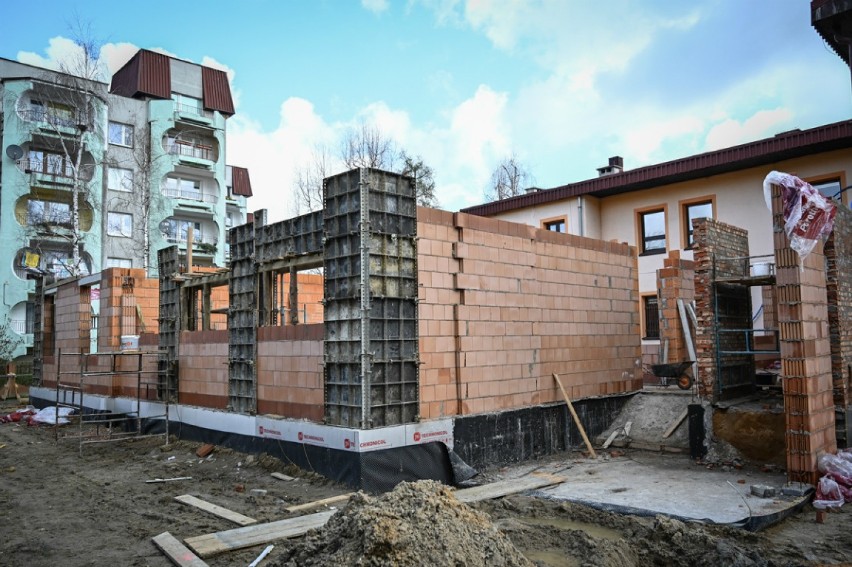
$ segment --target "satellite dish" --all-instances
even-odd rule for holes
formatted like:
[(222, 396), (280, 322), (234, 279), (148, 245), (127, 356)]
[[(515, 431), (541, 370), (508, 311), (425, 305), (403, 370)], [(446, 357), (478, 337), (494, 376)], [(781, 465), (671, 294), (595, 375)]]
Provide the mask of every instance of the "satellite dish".
[(167, 234), (171, 231), (172, 224), (171, 226), (171, 224), (167, 219), (162, 221), (159, 224), (159, 229), (162, 233)]
[(20, 146), (12, 144), (14, 145), (9, 145), (6, 149), (6, 153), (8, 157), (12, 160), (17, 160), (24, 156), (24, 151)]

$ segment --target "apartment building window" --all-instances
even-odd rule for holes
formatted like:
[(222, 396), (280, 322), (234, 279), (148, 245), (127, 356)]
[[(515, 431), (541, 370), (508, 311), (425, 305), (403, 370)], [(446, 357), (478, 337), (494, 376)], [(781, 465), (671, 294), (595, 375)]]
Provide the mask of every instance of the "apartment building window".
[(665, 253), (666, 247), (665, 218), (665, 209), (659, 209), (638, 212), (639, 231), (641, 240), (641, 255), (647, 255)]
[(206, 242), (201, 230), (201, 223), (192, 221), (173, 219), (169, 219), (160, 225), (161, 230), (169, 242), (174, 243), (186, 243), (188, 239), (189, 228), (193, 227), (193, 239), (195, 243)]
[(132, 191), (133, 185), (133, 171), (129, 169), (116, 167), (110, 167), (108, 171), (108, 189), (112, 190), (129, 192)]
[(839, 194), (841, 190), (841, 183), (839, 179), (830, 179), (812, 183), (812, 186), (820, 192), (826, 199), (835, 199), (839, 200), (841, 198)]
[(550, 231), (558, 232), (562, 233), (566, 233), (567, 229), (567, 221), (565, 217), (557, 217), (559, 218), (546, 219), (542, 220), (541, 225), (543, 229)]
[(656, 295), (648, 295), (642, 297), (643, 311), (643, 339), (652, 340), (660, 339), (658, 299)]
[(67, 177), (73, 177), (73, 166), (71, 162), (65, 155), (41, 150), (30, 150), (28, 156), (27, 170), (38, 173), (62, 176)]
[(112, 257), (108, 257), (105, 264), (105, 268), (132, 268), (132, 263), (131, 259), (125, 258)]
[(30, 118), (34, 121), (46, 122), (54, 126), (69, 127), (75, 127), (76, 123), (74, 109), (70, 105), (48, 101), (44, 101), (33, 98), (30, 102)]
[(711, 198), (706, 200), (695, 201), (682, 203), (682, 218), (684, 222), (683, 233), (685, 237), (684, 249), (692, 249), (694, 244), (693, 225), (692, 220), (700, 218), (714, 218), (714, 204)]
[(198, 115), (202, 115), (202, 102), (200, 99), (177, 93), (172, 93), (172, 99), (175, 103), (177, 112), (191, 113)]
[(27, 202), (27, 223), (30, 225), (47, 224), (55, 226), (70, 226), (71, 222), (71, 217), (70, 204), (43, 200), (31, 199)]
[(125, 213), (109, 212), (107, 222), (107, 232), (109, 236), (132, 237), (133, 221), (132, 215)]
[(108, 125), (108, 140), (110, 144), (128, 147), (133, 147), (134, 127), (129, 125), (110, 121)]

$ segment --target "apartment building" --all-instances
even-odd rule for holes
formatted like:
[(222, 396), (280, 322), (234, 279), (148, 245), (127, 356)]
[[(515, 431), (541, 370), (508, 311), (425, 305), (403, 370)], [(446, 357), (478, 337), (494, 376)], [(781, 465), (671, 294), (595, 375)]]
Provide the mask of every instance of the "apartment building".
[[(228, 80), (225, 72), (142, 49), (113, 75), (110, 83), (84, 79), (0, 58), (0, 238), (5, 244), (0, 253), (0, 280), (3, 286), (0, 320), (7, 320), (11, 335), (22, 340), (14, 355), (24, 354), (32, 342), (34, 277), (62, 278), (96, 273), (108, 267), (142, 268), (155, 277), (157, 249), (176, 243), (185, 259), (191, 240), (194, 265), (225, 265), (228, 259), (227, 229), (245, 222), (251, 187), (247, 169), (226, 166), (226, 120), (235, 113)], [(96, 292), (91, 298), (93, 319), (97, 317), (98, 299)]]
[[(626, 168), (623, 157), (613, 157), (599, 169), (597, 177), (545, 190), (535, 190), (522, 195), (464, 209), (468, 213), (522, 223), (545, 229), (612, 241), (625, 242), (636, 247), (641, 300), (641, 331), (645, 358), (653, 357), (659, 347), (656, 273), (669, 251), (679, 250), (681, 258), (692, 260), (692, 219), (708, 217), (748, 230), (750, 256), (772, 255), (774, 251), (771, 215), (764, 200), (763, 180), (770, 171), (776, 170), (794, 174), (810, 182), (825, 195), (849, 206), (852, 191), (845, 191), (852, 169), (852, 121), (844, 121), (805, 130), (793, 130), (754, 142), (631, 170)], [(760, 288), (754, 288), (752, 300), (754, 328), (763, 328), (763, 297)]]

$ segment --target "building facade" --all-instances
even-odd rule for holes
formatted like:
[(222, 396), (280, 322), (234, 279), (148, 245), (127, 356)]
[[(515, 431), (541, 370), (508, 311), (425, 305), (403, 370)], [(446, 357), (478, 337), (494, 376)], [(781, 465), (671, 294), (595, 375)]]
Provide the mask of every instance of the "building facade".
[[(221, 71), (141, 49), (113, 76), (110, 84), (0, 59), (0, 145), (3, 151), (0, 166), (0, 239), (7, 244), (0, 253), (0, 281), (4, 285), (0, 320), (6, 320), (12, 340), (21, 340), (13, 355), (23, 355), (32, 344), (34, 276), (58, 279), (76, 275), (94, 274), (108, 267), (141, 268), (156, 276), (156, 250), (177, 243), (184, 258), (191, 240), (194, 265), (225, 265), (228, 259), (227, 229), (245, 222), (251, 188), (247, 169), (226, 166), (226, 119), (235, 113), (226, 74)], [(91, 296), (93, 321), (97, 320), (98, 296)]]
[[(852, 120), (805, 130), (795, 130), (747, 144), (626, 171), (621, 157), (610, 158), (608, 165), (600, 168), (598, 177), (468, 208), (464, 212), (527, 224), (537, 227), (610, 241), (625, 242), (636, 247), (638, 258), (643, 351), (650, 360), (660, 347), (657, 311), (657, 274), (669, 252), (679, 250), (681, 259), (692, 260), (692, 220), (698, 218), (710, 218), (748, 230), (749, 255), (759, 264), (761, 255), (771, 256), (774, 252), (772, 218), (764, 198), (763, 180), (770, 171), (776, 170), (794, 174), (812, 183), (825, 195), (849, 206), (852, 191), (844, 191), (852, 173)], [(755, 288), (752, 299), (754, 328), (764, 328), (763, 298), (760, 288)]]

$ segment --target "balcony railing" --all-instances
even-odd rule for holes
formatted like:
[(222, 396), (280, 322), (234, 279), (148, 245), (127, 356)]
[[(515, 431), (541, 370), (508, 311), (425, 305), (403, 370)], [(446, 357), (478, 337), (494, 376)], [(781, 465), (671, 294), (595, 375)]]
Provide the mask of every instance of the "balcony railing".
[(29, 334), (33, 333), (34, 329), (33, 321), (22, 320), (18, 319), (11, 319), (9, 322), (9, 328), (14, 332), (20, 335)]
[(178, 142), (175, 142), (168, 147), (168, 152), (173, 155), (202, 159), (210, 161), (214, 161), (214, 155), (212, 147), (201, 145), (196, 145)]
[(163, 191), (163, 195), (168, 197), (202, 202), (214, 204), (218, 202), (218, 196), (214, 194), (207, 194), (200, 190), (188, 189), (165, 188)]
[(46, 109), (34, 108), (24, 109), (19, 111), (19, 115), (25, 120), (32, 122), (39, 122), (46, 123), (54, 127), (69, 128), (77, 129), (82, 118), (77, 116), (54, 112)]
[[(62, 178), (66, 180), (73, 180), (74, 177), (72, 165), (66, 163), (61, 165), (53, 164), (48, 160), (22, 158), (15, 161), (17, 168), (23, 173), (46, 177)], [(90, 164), (82, 164), (79, 169), (79, 180), (86, 182), (92, 179), (94, 170), (94, 166)]]

